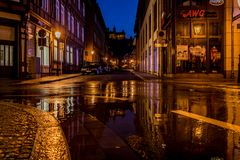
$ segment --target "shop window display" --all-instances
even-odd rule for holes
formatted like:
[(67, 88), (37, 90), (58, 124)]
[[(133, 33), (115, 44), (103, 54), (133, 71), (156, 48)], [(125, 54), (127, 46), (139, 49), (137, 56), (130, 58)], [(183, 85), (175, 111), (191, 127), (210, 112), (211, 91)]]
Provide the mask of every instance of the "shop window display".
[(197, 45), (195, 46), (190, 46), (189, 49), (189, 63), (190, 61), (189, 68), (189, 72), (206, 72), (206, 46)]
[(219, 51), (216, 46), (212, 46), (210, 49), (211, 61), (211, 68), (212, 72), (220, 72), (221, 60), (220, 62), (221, 57), (221, 53)]
[(176, 65), (176, 71), (179, 72), (191, 72), (189, 73), (198, 72), (206, 72), (206, 46), (202, 45), (181, 45), (177, 45)]

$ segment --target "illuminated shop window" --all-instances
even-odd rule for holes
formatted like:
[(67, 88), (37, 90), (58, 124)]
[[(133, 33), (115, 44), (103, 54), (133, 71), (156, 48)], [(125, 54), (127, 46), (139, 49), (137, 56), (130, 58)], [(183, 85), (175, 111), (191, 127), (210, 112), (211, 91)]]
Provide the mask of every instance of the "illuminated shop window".
[(13, 46), (7, 45), (0, 45), (0, 66), (13, 66)]

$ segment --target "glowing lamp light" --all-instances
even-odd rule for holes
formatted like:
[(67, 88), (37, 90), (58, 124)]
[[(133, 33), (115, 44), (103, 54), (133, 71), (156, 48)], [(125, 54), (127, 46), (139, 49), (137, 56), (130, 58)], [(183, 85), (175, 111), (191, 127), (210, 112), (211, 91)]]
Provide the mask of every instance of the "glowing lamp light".
[(201, 28), (202, 30), (201, 25), (195, 25), (194, 27), (194, 31), (196, 35), (199, 35), (201, 32)]
[(61, 32), (57, 31), (55, 32), (55, 36), (58, 40), (61, 36)]
[(94, 54), (94, 50), (92, 50), (91, 53)]

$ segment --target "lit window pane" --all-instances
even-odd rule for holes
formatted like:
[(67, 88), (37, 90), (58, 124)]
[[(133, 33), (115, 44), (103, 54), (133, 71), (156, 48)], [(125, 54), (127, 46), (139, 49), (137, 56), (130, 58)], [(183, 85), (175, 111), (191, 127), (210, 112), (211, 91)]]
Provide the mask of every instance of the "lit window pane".
[(5, 66), (9, 66), (9, 46), (7, 45), (5, 45)]
[(10, 46), (10, 53), (9, 51), (10, 55), (9, 53), (10, 61), (10, 66), (13, 66), (13, 46)]

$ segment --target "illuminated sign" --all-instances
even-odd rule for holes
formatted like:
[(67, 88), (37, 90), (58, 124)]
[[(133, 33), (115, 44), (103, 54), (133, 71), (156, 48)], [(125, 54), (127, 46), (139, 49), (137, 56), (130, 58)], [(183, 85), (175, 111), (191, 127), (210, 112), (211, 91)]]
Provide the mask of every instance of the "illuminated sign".
[[(209, 4), (210, 4), (214, 6), (219, 6), (224, 4), (224, 0), (209, 0)], [(238, 1), (239, 1), (240, 0), (238, 0)]]
[(207, 11), (203, 10), (188, 10), (190, 11), (183, 12), (182, 15), (183, 18), (187, 18), (200, 17), (204, 17), (205, 16), (205, 12)]
[(179, 16), (182, 18), (203, 18), (201, 17), (215, 18), (219, 15), (216, 14), (218, 13), (214, 11), (210, 11), (198, 9), (197, 10), (191, 9), (193, 10), (184, 10), (180, 11)]

